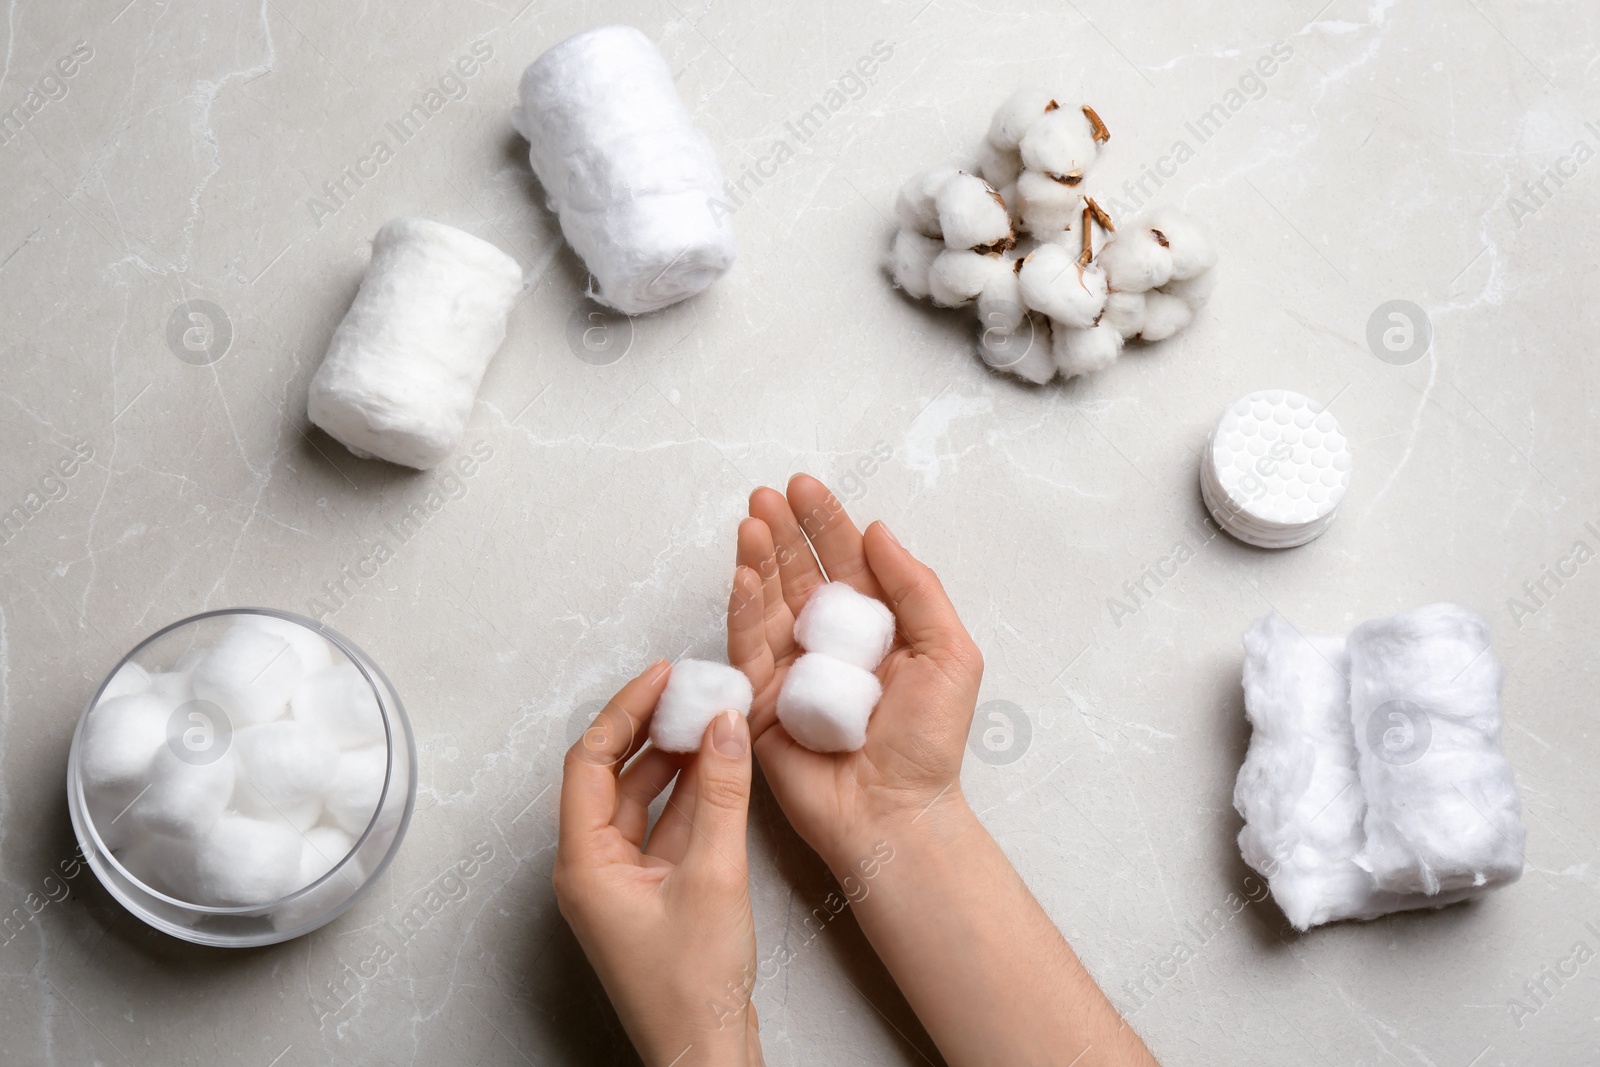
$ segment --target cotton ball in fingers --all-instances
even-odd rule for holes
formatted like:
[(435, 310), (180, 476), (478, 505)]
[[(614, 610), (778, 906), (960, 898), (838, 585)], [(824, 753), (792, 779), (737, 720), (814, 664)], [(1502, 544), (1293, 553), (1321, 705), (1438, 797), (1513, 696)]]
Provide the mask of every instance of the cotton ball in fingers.
[(896, 235), (890, 252), (888, 266), (893, 282), (910, 296), (919, 299), (926, 299), (930, 296), (929, 277), (935, 259), (946, 250), (944, 243), (940, 238), (926, 236), (912, 230), (899, 230)]
[(1048, 111), (1030, 126), (1018, 146), (1026, 169), (1045, 172), (1058, 178), (1081, 179), (1098, 155), (1098, 147), (1091, 122), (1080, 109), (1063, 107)]
[(1160, 291), (1180, 299), (1195, 312), (1208, 301), (1217, 284), (1218, 271), (1216, 267), (1211, 267), (1193, 276), (1180, 280), (1172, 280), (1162, 286)]
[[(231, 749), (216, 757), (214, 753), (190, 754), (188, 759), (179, 757), (170, 746), (163, 745), (156, 753), (148, 770), (148, 784), (123, 817), (146, 830), (175, 837), (193, 839), (205, 834), (219, 819), (233, 792), (236, 774), (235, 760)], [(209, 762), (190, 762), (189, 759), (202, 759)]]
[(238, 625), (258, 629), (282, 638), (294, 649), (299, 657), (303, 672), (309, 674), (325, 669), (333, 663), (332, 648), (328, 641), (303, 625), (274, 616), (247, 613), (238, 616)]
[(846, 582), (827, 582), (813, 591), (796, 620), (793, 631), (795, 639), (807, 652), (824, 654), (866, 670), (874, 670), (888, 652), (895, 634), (895, 618), (887, 606), (880, 601), (861, 593)]
[(101, 701), (90, 713), (85, 724), (79, 763), (87, 786), (96, 789), (120, 789), (141, 785), (155, 754), (166, 744), (168, 723), (175, 705), (148, 691)]
[(300, 833), (280, 822), (270, 822), (230, 813), (222, 816), (199, 842), (196, 855), (195, 878), (198, 902), (214, 906), (237, 907), (264, 905), (279, 899), (299, 888), (303, 839)]
[(389, 766), (388, 750), (382, 745), (347, 751), (341, 754), (332, 785), (324, 800), (328, 819), (346, 833), (359, 836), (371, 821), (381, 797)]
[(699, 750), (706, 729), (717, 714), (730, 709), (747, 716), (753, 699), (751, 683), (741, 671), (725, 664), (685, 658), (672, 665), (668, 681), (651, 719), (650, 738), (655, 747), (670, 752), (690, 752)]
[(1045, 240), (1063, 231), (1074, 230), (1080, 225), (1083, 202), (1082, 196), (1072, 185), (1061, 182), (1042, 172), (1030, 170), (1022, 173), (1016, 182), (1017, 213), (1026, 231)]
[(1019, 278), (1024, 303), (1031, 309), (1067, 326), (1086, 327), (1094, 324), (1104, 305), (1107, 293), (1106, 277), (1097, 265), (1080, 266), (1076, 257), (1066, 248), (1058, 244), (1048, 243), (1039, 246), (1024, 259)]
[(290, 702), (293, 720), (314, 724), (327, 731), (340, 747), (349, 748), (385, 742), (385, 730), (382, 715), (371, 683), (354, 664), (346, 661), (306, 677), (295, 689)]
[(794, 662), (788, 669), (777, 700), (777, 716), (791, 737), (806, 748), (819, 752), (857, 751), (865, 744), (868, 721), (882, 693), (881, 684), (872, 672), (819, 653), (807, 653)]
[(1173, 207), (1162, 207), (1151, 212), (1145, 219), (1145, 226), (1167, 250), (1172, 262), (1171, 279), (1181, 281), (1195, 277), (1215, 266), (1218, 257), (1210, 238), (1201, 224), (1189, 215)]
[(1010, 263), (999, 256), (964, 250), (946, 250), (937, 257), (929, 276), (929, 294), (935, 303), (947, 307), (958, 307), (966, 305), (976, 298), (999, 273), (1012, 269)]
[(1116, 361), (1123, 347), (1123, 337), (1114, 327), (1103, 323), (1085, 328), (1055, 326), (1052, 330), (1052, 352), (1055, 364), (1065, 378), (1070, 378), (1104, 369)]
[(276, 814), (294, 824), (303, 820), (305, 803), (319, 800), (327, 792), (339, 762), (339, 748), (331, 735), (317, 724), (287, 719), (248, 728), (234, 734), (233, 747), (239, 767), (233, 805), (241, 811), (267, 820)]
[(302, 678), (303, 670), (298, 653), (281, 637), (252, 626), (234, 625), (223, 633), (195, 665), (192, 680), (196, 697), (217, 705), (227, 713), (235, 726), (268, 722), (278, 718), (287, 710), (288, 699)]
[(1115, 329), (1125, 341), (1138, 335), (1145, 325), (1147, 311), (1146, 293), (1142, 291), (1113, 290), (1108, 293), (1100, 324)]
[(319, 826), (306, 831), (302, 839), (298, 880), (301, 887), (309, 885), (322, 877), (348, 855), (354, 843), (354, 838), (337, 827)]
[(1097, 261), (1105, 272), (1111, 288), (1127, 291), (1146, 291), (1163, 285), (1172, 277), (1173, 259), (1163, 237), (1146, 225), (1139, 223), (1121, 226), (1099, 255)]
[(1146, 293), (1146, 317), (1139, 336), (1142, 341), (1151, 342), (1163, 340), (1180, 331), (1192, 321), (1193, 311), (1180, 299), (1158, 290)]
[(947, 248), (983, 251), (1004, 251), (1014, 244), (1008, 211), (1000, 196), (990, 184), (977, 176), (963, 172), (950, 179), (941, 187), (936, 199), (940, 228)]
[(1007, 330), (980, 322), (979, 337), (979, 352), (985, 363), (992, 368), (1037, 385), (1042, 385), (1056, 376), (1056, 366), (1051, 356), (1051, 332), (1048, 318), (1029, 311), (1015, 329)]
[(959, 173), (955, 168), (939, 168), (916, 175), (904, 184), (897, 195), (894, 207), (895, 218), (901, 227), (931, 237), (941, 237), (939, 214), (936, 198), (943, 185)]
[(978, 148), (979, 170), (983, 178), (997, 189), (1013, 184), (1023, 169), (1020, 155), (1015, 148), (1006, 148), (998, 147), (986, 140)]
[(1059, 106), (1056, 99), (1048, 90), (1032, 87), (1024, 87), (1011, 96), (994, 114), (987, 136), (987, 142), (996, 148), (1016, 150), (1032, 125), (1046, 114)]

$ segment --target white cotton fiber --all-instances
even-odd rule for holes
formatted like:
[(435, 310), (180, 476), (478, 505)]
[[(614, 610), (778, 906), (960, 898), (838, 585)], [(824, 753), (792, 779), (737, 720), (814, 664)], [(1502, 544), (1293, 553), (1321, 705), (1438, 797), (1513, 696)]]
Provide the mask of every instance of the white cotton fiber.
[(1218, 271), (1216, 267), (1210, 267), (1191, 277), (1180, 280), (1174, 279), (1161, 286), (1160, 291), (1185, 303), (1192, 311), (1196, 311), (1208, 301), (1216, 286), (1218, 278)]
[(80, 765), (86, 784), (91, 790), (141, 788), (155, 754), (166, 744), (169, 721), (177, 705), (149, 691), (100, 701), (87, 718), (80, 756)]
[(1218, 257), (1210, 238), (1204, 229), (1194, 218), (1177, 209), (1169, 206), (1154, 209), (1145, 217), (1144, 224), (1154, 235), (1159, 235), (1158, 242), (1163, 241), (1171, 260), (1171, 279), (1181, 281), (1192, 278), (1214, 267)]
[(1055, 365), (1063, 376), (1069, 378), (1102, 370), (1116, 361), (1123, 347), (1123, 338), (1114, 327), (1103, 324), (1087, 327), (1069, 327), (1058, 325), (1052, 327), (1052, 354)]
[(130, 661), (123, 664), (106, 684), (99, 696), (99, 700), (103, 702), (127, 695), (144, 692), (150, 688), (151, 682), (150, 675), (135, 662)]
[(909, 295), (917, 299), (928, 299), (930, 295), (929, 276), (934, 262), (945, 250), (944, 242), (940, 238), (926, 236), (911, 230), (902, 230), (897, 233), (890, 252), (888, 267), (893, 282)]
[(1076, 232), (1082, 220), (1083, 196), (1074, 186), (1063, 183), (1042, 172), (1029, 170), (1022, 173), (1016, 182), (1017, 213), (1028, 232), (1042, 239), (1055, 239), (1065, 232)]
[(706, 289), (732, 266), (736, 251), (723, 175), (709, 139), (695, 127), (674, 84), (671, 70), (653, 42), (633, 26), (607, 25), (584, 31), (551, 47), (526, 68), (520, 83), (520, 107), (512, 109), (512, 125), (529, 141), (529, 159), (566, 238), (594, 277), (591, 297), (628, 315), (643, 314), (677, 303)]
[(383, 720), (372, 685), (354, 664), (344, 661), (304, 678), (294, 691), (290, 701), (291, 714), (295, 720), (316, 725), (327, 731), (340, 747), (348, 748), (385, 743), (386, 735)]
[(1162, 244), (1150, 227), (1141, 223), (1132, 223), (1121, 226), (1097, 257), (1097, 261), (1103, 269), (1112, 288), (1130, 292), (1142, 292), (1165, 284), (1173, 275), (1173, 258), (1169, 248)]
[(889, 608), (880, 601), (862, 594), (845, 582), (829, 582), (814, 590), (794, 623), (794, 638), (807, 652), (823, 654), (868, 671), (875, 670), (889, 650), (895, 636), (895, 619)]
[(954, 250), (1003, 251), (1013, 243), (1009, 215), (1006, 206), (993, 187), (980, 177), (963, 172), (945, 182), (936, 198), (940, 229), (947, 247)]
[(362, 458), (374, 457), (425, 470), (445, 462), (460, 442), (486, 368), (504, 339), (508, 316), (521, 291), (522, 273), (515, 261), (493, 245), (461, 230), (423, 219), (401, 217), (387, 222), (374, 237), (370, 264), (355, 299), (337, 329), (309, 388), (309, 419)]
[(1016, 150), (1031, 126), (1049, 111), (1057, 107), (1057, 100), (1049, 90), (1033, 87), (1025, 87), (1014, 94), (995, 112), (986, 138), (993, 147)]
[(294, 720), (284, 720), (251, 727), (234, 733), (233, 745), (238, 771), (233, 804), (240, 811), (266, 820), (276, 814), (293, 823), (300, 822), (306, 802), (319, 802), (329, 789), (340, 760), (339, 749), (332, 736), (317, 724)]
[(304, 674), (311, 675), (328, 667), (333, 663), (332, 647), (326, 639), (305, 626), (279, 617), (261, 614), (245, 613), (237, 617), (238, 625), (259, 629), (282, 638), (297, 652)]
[(1454, 604), (1435, 604), (1357, 627), (1350, 635), (1351, 675), (1350, 712), (1367, 801), (1365, 847), (1356, 859), (1385, 891), (1426, 893), (1495, 886), (1516, 880), (1522, 874), (1525, 836), (1520, 800), (1510, 766), (1502, 753), (1499, 696), (1504, 672), (1491, 646), (1488, 621), (1469, 609)]
[(882, 692), (881, 683), (872, 672), (822, 654), (811, 653), (802, 656), (789, 667), (777, 700), (777, 716), (791, 737), (806, 748), (819, 752), (858, 751), (865, 743), (868, 722)]
[(753, 697), (751, 684), (743, 672), (726, 664), (684, 658), (673, 664), (668, 680), (651, 720), (650, 738), (655, 747), (670, 752), (690, 752), (699, 750), (706, 729), (717, 715), (729, 709), (748, 716)]
[(350, 835), (335, 827), (319, 826), (306, 831), (302, 839), (297, 888), (309, 885), (324, 875), (348, 855), (355, 841)]
[(329, 819), (342, 830), (353, 836), (359, 836), (371, 821), (381, 796), (388, 771), (388, 749), (382, 745), (342, 752), (330, 787), (325, 798), (325, 807)]
[(281, 898), (301, 887), (300, 877), (303, 837), (295, 829), (280, 822), (268, 822), (230, 813), (222, 816), (199, 842), (196, 855), (195, 876), (196, 903), (212, 906), (235, 907), (265, 905)]
[(142, 833), (117, 850), (116, 858), (126, 870), (146, 886), (179, 900), (193, 902), (196, 895), (195, 884), (196, 842), (152, 833)]
[(986, 139), (978, 147), (979, 172), (988, 183), (998, 190), (1015, 183), (1022, 171), (1022, 163), (1020, 155), (1015, 148), (1004, 148), (995, 146)]
[(1057, 369), (1051, 353), (1051, 327), (1048, 319), (1036, 313), (1026, 312), (1022, 322), (1013, 329), (1008, 329), (1003, 325), (984, 325), (992, 320), (980, 317), (979, 336), (979, 352), (987, 366), (1040, 386), (1055, 377)]
[(1098, 150), (1091, 123), (1080, 108), (1061, 107), (1047, 112), (1029, 126), (1019, 145), (1022, 160), (1027, 169), (1065, 178), (1082, 177), (1095, 160)]
[(1009, 334), (1019, 330), (1027, 319), (1027, 308), (1023, 305), (1020, 286), (1014, 261), (1005, 261), (1009, 269), (992, 272), (978, 296), (976, 309), (981, 329)]
[(192, 676), (193, 691), (197, 698), (218, 705), (229, 718), (234, 729), (279, 718), (286, 712), (289, 698), (304, 674), (298, 654), (283, 638), (255, 627), (236, 624), (224, 632), (196, 663)]
[(1019, 278), (1023, 298), (1028, 307), (1066, 326), (1087, 327), (1094, 324), (1104, 306), (1107, 293), (1106, 278), (1097, 265), (1081, 267), (1072, 253), (1060, 244), (1047, 243), (1039, 246), (1024, 259)]
[(163, 745), (156, 752), (148, 770), (148, 784), (123, 817), (142, 829), (175, 837), (194, 839), (206, 833), (222, 814), (233, 792), (235, 780), (235, 761), (231, 750), (208, 762), (189, 762), (180, 758), (169, 746)]
[(1189, 305), (1161, 290), (1151, 290), (1145, 294), (1146, 301), (1144, 318), (1139, 336), (1142, 341), (1152, 342), (1163, 340), (1182, 330), (1192, 321), (1193, 313)]
[(929, 276), (930, 296), (935, 303), (947, 307), (961, 307), (975, 299), (999, 273), (1012, 269), (1010, 262), (1000, 256), (964, 250), (947, 249), (937, 257)]
[(1125, 341), (1137, 336), (1144, 327), (1146, 318), (1146, 294), (1142, 291), (1124, 291), (1114, 289), (1108, 292), (1106, 303), (1101, 315), (1101, 325), (1115, 328)]
[(898, 192), (894, 206), (894, 215), (901, 228), (930, 237), (942, 239), (937, 198), (939, 192), (945, 184), (959, 173), (955, 168), (939, 168), (918, 174), (904, 184)]

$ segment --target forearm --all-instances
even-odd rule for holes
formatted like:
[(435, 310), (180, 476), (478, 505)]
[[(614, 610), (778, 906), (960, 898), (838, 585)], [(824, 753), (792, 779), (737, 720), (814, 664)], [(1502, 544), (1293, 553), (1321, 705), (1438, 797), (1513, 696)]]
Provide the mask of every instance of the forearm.
[[(883, 827), (879, 835), (894, 849), (892, 861), (882, 865), (867, 894), (853, 905), (858, 922), (951, 1067), (1046, 1065), (1081, 1067), (1146, 1067), (1156, 1064), (1136, 1035), (1105, 998), (995, 842), (960, 796), (952, 791), (919, 815)], [(858, 875), (847, 858), (839, 865), (830, 857), (836, 876)]]

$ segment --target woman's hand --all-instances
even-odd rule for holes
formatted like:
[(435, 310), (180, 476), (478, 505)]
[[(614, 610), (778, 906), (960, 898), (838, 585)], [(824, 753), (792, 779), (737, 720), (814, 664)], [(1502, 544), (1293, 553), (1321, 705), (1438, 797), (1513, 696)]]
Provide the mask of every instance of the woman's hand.
[[(755, 978), (756, 947), (748, 884), (746, 822), (751, 775), (750, 734), (746, 720), (734, 711), (719, 715), (708, 728), (699, 753), (678, 756), (650, 748), (628, 764), (647, 739), (649, 721), (670, 672), (663, 660), (621, 688), (566, 756), (560, 807), (560, 837), (553, 882), (560, 908), (604, 986), (639, 1054), (650, 1067), (761, 1064), (756, 1013), (748, 998)], [(646, 844), (649, 805), (676, 776), (676, 784)]]
[[(961, 801), (959, 772), (982, 672), (982, 660), (933, 571), (910, 555), (880, 521), (870, 525), (863, 537), (832, 493), (818, 480), (802, 473), (789, 481), (787, 496), (763, 487), (750, 497), (750, 514), (738, 529), (737, 566), (729, 612), (729, 661), (748, 676), (756, 693), (750, 721), (757, 757), (778, 800), (797, 831), (841, 877), (871, 853), (874, 843), (913, 819), (940, 819), (945, 802)], [(884, 693), (870, 721), (865, 746), (857, 752), (825, 754), (810, 751), (793, 740), (776, 717), (776, 700), (788, 667), (802, 652), (793, 638), (794, 620), (814, 589), (828, 580), (842, 581), (888, 605), (898, 621), (895, 643), (877, 671)]]

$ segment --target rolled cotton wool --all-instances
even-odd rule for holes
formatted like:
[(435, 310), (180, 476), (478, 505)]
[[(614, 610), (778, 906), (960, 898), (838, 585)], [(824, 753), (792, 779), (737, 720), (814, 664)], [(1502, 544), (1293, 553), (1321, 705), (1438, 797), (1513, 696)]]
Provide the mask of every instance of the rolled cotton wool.
[(212, 906), (238, 907), (266, 905), (301, 888), (302, 834), (282, 822), (265, 821), (234, 813), (224, 814), (198, 842), (195, 861), (196, 902)]
[(682, 659), (672, 665), (667, 683), (651, 719), (650, 740), (657, 748), (670, 752), (690, 752), (699, 750), (706, 729), (718, 714), (729, 709), (748, 716), (753, 699), (751, 683), (741, 671), (725, 664), (695, 659)]
[(724, 178), (709, 139), (693, 125), (664, 58), (649, 38), (632, 26), (610, 25), (587, 30), (550, 48), (525, 69), (520, 82), (520, 106), (512, 110), (512, 124), (529, 142), (529, 159), (566, 238), (595, 279), (589, 295), (627, 315), (648, 313), (702, 292), (729, 269), (736, 255), (730, 208), (725, 202)]
[(418, 469), (433, 468), (446, 460), (460, 443), (486, 368), (505, 337), (507, 319), (522, 287), (522, 273), (514, 259), (488, 242), (457, 229), (424, 219), (404, 217), (388, 221), (374, 237), (371, 262), (354, 301), (338, 327), (310, 386), (307, 411), (311, 420), (361, 458), (375, 457)]

